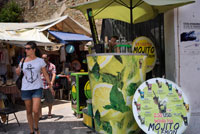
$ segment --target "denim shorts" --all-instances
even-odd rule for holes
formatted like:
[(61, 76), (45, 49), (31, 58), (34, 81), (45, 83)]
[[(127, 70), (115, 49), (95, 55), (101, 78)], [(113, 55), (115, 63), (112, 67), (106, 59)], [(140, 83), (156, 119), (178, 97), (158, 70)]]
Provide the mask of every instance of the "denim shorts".
[(23, 100), (31, 100), (33, 98), (42, 98), (42, 90), (44, 89), (40, 88), (38, 89), (23, 91), (22, 89), (21, 94), (22, 101)]

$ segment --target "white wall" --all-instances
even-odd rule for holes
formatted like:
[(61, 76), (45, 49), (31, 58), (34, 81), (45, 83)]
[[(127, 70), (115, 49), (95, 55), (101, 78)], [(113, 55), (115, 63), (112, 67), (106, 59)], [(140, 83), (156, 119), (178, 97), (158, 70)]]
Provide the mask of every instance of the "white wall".
[[(190, 106), (192, 113), (190, 124), (188, 128), (184, 134), (198, 134), (200, 130), (200, 41), (196, 40), (183, 42), (180, 41), (180, 35), (184, 32), (195, 31), (195, 33), (200, 33), (200, 27), (194, 28), (195, 25), (200, 26), (200, 0), (196, 0), (195, 3), (178, 8), (165, 13), (164, 19), (165, 33), (165, 43), (166, 71), (166, 75), (167, 79), (171, 80), (180, 85), (184, 92), (190, 100)], [(183, 23), (188, 23), (190, 27), (188, 28), (184, 27)]]

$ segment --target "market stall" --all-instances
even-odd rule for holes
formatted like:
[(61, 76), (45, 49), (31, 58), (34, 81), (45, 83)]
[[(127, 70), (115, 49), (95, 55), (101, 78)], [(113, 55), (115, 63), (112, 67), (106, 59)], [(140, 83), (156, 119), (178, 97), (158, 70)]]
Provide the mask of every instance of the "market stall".
[[(155, 59), (156, 54), (154, 52), (148, 54), (153, 57), (148, 69), (147, 71), (145, 66), (143, 74), (142, 72), (137, 75), (137, 73), (145, 62), (145, 60), (138, 60), (133, 56), (134, 60), (126, 58), (122, 58), (126, 56), (122, 53), (118, 54), (109, 54), (105, 53), (105, 48), (103, 48), (107, 45), (99, 41), (94, 19), (100, 19), (109, 18), (123, 21), (131, 23), (130, 29), (131, 33), (128, 34), (133, 37), (133, 24), (143, 22), (149, 20), (153, 18), (159, 14), (171, 9), (187, 4), (194, 2), (192, 1), (178, 1), (174, 0), (173, 2), (152, 0), (151, 2), (147, 0), (142, 0), (138, 1), (130, 0), (118, 1), (94, 0), (96, 1), (86, 2), (86, 3), (77, 5), (73, 7), (81, 11), (85, 15), (89, 22), (91, 30), (94, 43), (94, 53), (87, 56), (88, 64), (88, 68), (90, 68), (89, 75), (90, 82), (92, 93), (92, 99), (93, 111), (95, 123), (95, 130), (100, 133), (113, 133), (117, 134), (126, 133), (141, 133), (139, 128), (137, 124), (134, 120), (132, 108), (131, 104), (133, 100), (133, 96), (138, 86), (142, 83), (137, 83), (142, 75), (149, 71), (154, 66), (156, 58)], [(148, 48), (148, 46), (144, 39), (140, 43), (136, 44), (132, 47), (132, 51), (138, 53), (138, 48), (140, 49), (139, 51), (144, 51), (143, 48)], [(127, 75), (126, 70), (133, 62), (132, 68), (128, 71), (128, 78), (124, 77)], [(132, 56), (130, 52), (126, 53), (127, 57)], [(141, 97), (144, 97), (144, 92), (140, 91)], [(140, 122), (145, 122), (138, 116)], [(145, 81), (145, 77), (142, 77), (143, 78), (141, 82)], [(163, 128), (163, 133), (168, 129)], [(149, 107), (146, 104), (144, 110)], [(139, 52), (140, 57), (143, 52)], [(136, 45), (141, 44), (140, 48)], [(154, 50), (154, 46), (150, 48)], [(133, 38), (130, 39), (132, 43)], [(95, 54), (95, 52), (99, 53), (101, 54)], [(133, 67), (138, 64), (138, 66)], [(129, 121), (130, 117), (132, 119)]]
[(4, 93), (9, 95), (13, 102), (14, 104), (15, 102), (15, 100), (20, 97), (20, 93), (18, 89), (15, 84), (16, 78), (17, 80), (17, 74), (16, 76), (15, 70), (18, 65), (18, 64), (23, 56), (24, 56), (24, 51), (20, 48), (16, 46), (10, 45), (5, 43), (1, 43), (0, 46), (0, 77), (0, 92)]

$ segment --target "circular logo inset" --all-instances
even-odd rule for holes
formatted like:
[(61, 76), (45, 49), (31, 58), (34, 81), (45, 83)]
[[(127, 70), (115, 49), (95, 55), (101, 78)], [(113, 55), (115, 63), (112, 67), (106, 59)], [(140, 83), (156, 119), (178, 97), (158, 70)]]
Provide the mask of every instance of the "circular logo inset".
[(134, 98), (132, 103), (133, 113), (136, 120), (141, 129), (145, 132), (149, 134), (166, 134), (171, 133), (182, 134), (186, 129), (189, 123), (190, 115), (190, 111), (189, 104), (188, 100), (179, 86), (171, 81), (161, 78), (155, 78), (145, 81), (139, 86), (134, 95)]
[(146, 64), (147, 68), (146, 67), (146, 72), (150, 72), (154, 67), (156, 62), (156, 49), (152, 41), (148, 38), (144, 36), (136, 38), (133, 42), (133, 45), (132, 49), (133, 53), (146, 54), (147, 54)]

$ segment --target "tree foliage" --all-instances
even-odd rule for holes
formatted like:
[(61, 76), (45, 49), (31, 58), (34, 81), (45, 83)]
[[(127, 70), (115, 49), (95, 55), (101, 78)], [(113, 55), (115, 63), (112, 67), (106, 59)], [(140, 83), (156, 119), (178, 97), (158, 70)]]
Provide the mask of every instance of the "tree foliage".
[(16, 2), (12, 1), (8, 2), (1, 10), (0, 8), (0, 22), (21, 22), (23, 20), (22, 15), (23, 10), (22, 9)]

